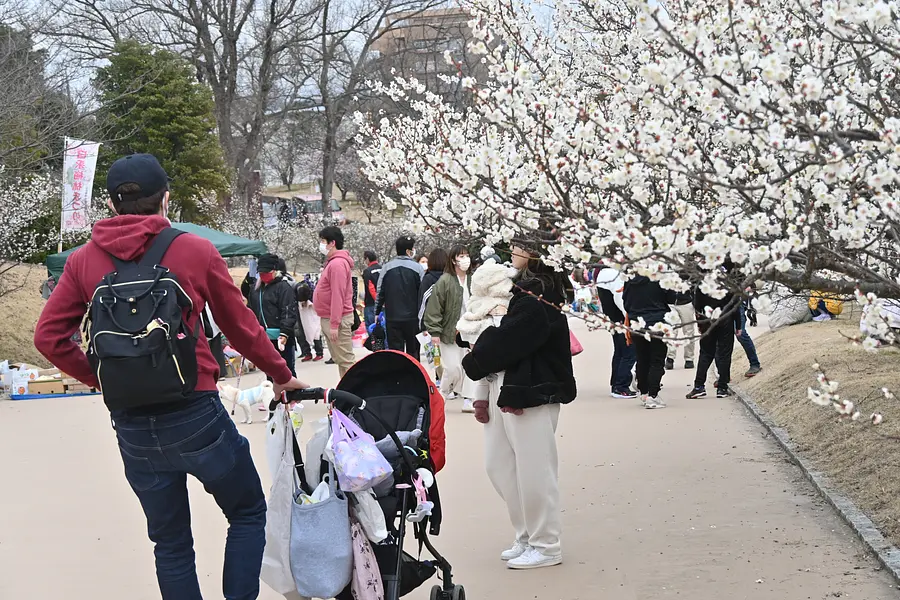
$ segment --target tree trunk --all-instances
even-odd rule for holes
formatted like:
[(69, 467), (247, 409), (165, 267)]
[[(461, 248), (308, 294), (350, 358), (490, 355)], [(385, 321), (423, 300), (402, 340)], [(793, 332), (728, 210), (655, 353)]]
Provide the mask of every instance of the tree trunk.
[(323, 212), (323, 220), (330, 225), (331, 217), (330, 203), (337, 157), (335, 156), (337, 148), (336, 139), (336, 126), (329, 117), (326, 117), (326, 129), (323, 150), (322, 190)]

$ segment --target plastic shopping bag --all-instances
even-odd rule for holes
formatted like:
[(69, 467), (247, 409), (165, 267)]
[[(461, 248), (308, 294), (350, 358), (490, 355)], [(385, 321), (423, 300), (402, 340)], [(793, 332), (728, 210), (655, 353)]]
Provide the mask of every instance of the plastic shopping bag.
[(393, 470), (388, 462), (377, 448), (373, 438), (339, 410), (332, 410), (332, 448), (334, 456), (334, 464), (340, 486), (345, 492), (358, 492), (370, 489), (392, 475)]
[(386, 539), (388, 535), (387, 527), (384, 513), (372, 490), (367, 490), (353, 494), (353, 502), (351, 502), (351, 509), (355, 518), (363, 529), (367, 538), (374, 543), (379, 543)]
[(306, 453), (305, 472), (307, 480), (312, 486), (321, 480), (321, 462), (327, 446), (330, 434), (329, 431), (329, 423), (327, 417), (316, 422), (314, 433), (308, 442), (306, 448)]
[(273, 483), (269, 495), (265, 533), (266, 542), (261, 573), (261, 580), (281, 595), (296, 591), (296, 586), (291, 569), (290, 556), (292, 500), (293, 492), (296, 486), (293, 451), (290, 436), (294, 435), (285, 406), (280, 404), (268, 424), (267, 439), (266, 444), (271, 466), (271, 460), (274, 455), (279, 458), (273, 473)]

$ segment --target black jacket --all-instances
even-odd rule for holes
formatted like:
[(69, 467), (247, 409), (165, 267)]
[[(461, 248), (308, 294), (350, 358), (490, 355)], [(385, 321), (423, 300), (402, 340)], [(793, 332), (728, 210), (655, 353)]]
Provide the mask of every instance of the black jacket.
[(280, 329), (283, 334), (290, 338), (294, 336), (294, 329), (298, 316), (298, 310), (295, 292), (291, 283), (281, 278), (276, 278), (270, 285), (261, 285), (259, 289), (249, 288), (248, 293), (249, 306), (256, 316), (259, 322), (263, 327)]
[(419, 289), (424, 273), (422, 266), (410, 257), (400, 255), (384, 265), (379, 278), (377, 288), (378, 293), (375, 306), (376, 315), (384, 311), (385, 321), (417, 321), (419, 310)]
[(669, 311), (669, 305), (675, 304), (675, 292), (662, 288), (658, 282), (652, 281), (647, 276), (635, 276), (625, 283), (623, 294), (623, 303), (627, 314), (632, 325), (641, 317), (648, 326), (664, 321), (666, 315)]
[(730, 304), (733, 311), (730, 315), (720, 322), (725, 323), (732, 320), (735, 332), (741, 328), (741, 320), (738, 305), (734, 300), (734, 295), (730, 293), (725, 295), (722, 299), (716, 299), (702, 292), (699, 287), (694, 289), (694, 309), (697, 317), (699, 329), (704, 332), (708, 329), (711, 323), (705, 314), (705, 307), (726, 309)]
[(624, 323), (625, 319), (624, 315), (615, 302), (613, 294), (610, 290), (600, 287), (597, 288), (602, 311), (613, 323)]
[(472, 380), (480, 380), (493, 373), (505, 372), (504, 380), (497, 406), (523, 409), (549, 404), (567, 404), (575, 399), (577, 392), (572, 363), (570, 335), (566, 316), (559, 310), (542, 302), (524, 290), (543, 295), (548, 301), (562, 304), (563, 298), (553, 298), (553, 292), (545, 292), (539, 281), (533, 280), (519, 283), (510, 302), (507, 313), (498, 327), (490, 327), (481, 334), (471, 351), (463, 360), (464, 371)]
[(383, 266), (376, 262), (371, 264), (363, 271), (362, 275), (364, 291), (364, 306), (374, 306), (376, 301), (376, 297), (370, 293), (369, 283), (377, 290), (378, 280)]

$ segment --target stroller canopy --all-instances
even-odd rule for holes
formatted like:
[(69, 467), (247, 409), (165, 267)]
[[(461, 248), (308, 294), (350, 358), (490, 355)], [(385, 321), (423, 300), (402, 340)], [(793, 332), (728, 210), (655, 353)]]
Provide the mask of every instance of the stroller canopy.
[(430, 454), (436, 472), (443, 468), (445, 461), (445, 417), (444, 400), (422, 365), (407, 354), (395, 351), (385, 350), (368, 355), (353, 366), (340, 381), (337, 389), (352, 393), (364, 399), (388, 396), (413, 396), (420, 399), (421, 403), (429, 407), (429, 438)]

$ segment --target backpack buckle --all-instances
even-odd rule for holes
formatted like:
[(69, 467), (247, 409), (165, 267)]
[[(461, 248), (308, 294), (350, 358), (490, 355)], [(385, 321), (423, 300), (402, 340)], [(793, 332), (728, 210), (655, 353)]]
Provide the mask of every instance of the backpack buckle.
[(114, 296), (101, 296), (99, 299), (100, 304), (104, 306), (107, 304), (111, 304), (112, 305), (116, 304), (117, 300), (118, 299)]
[(169, 273), (169, 269), (165, 267), (158, 264), (156, 264), (155, 266), (154, 264), (154, 269), (162, 271), (163, 274)]

